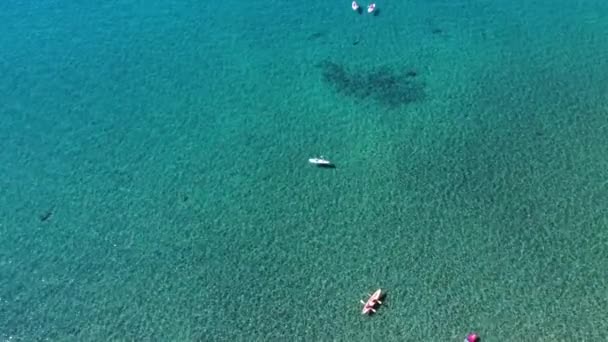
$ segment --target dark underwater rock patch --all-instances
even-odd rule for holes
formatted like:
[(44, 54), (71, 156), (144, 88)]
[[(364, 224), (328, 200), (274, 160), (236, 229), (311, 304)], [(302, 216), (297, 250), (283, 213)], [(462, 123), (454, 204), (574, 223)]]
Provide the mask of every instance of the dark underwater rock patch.
[(323, 61), (317, 65), (320, 68), (323, 82), (335, 89), (339, 94), (360, 100), (371, 100), (388, 107), (397, 107), (424, 100), (425, 95), (423, 82), (417, 78), (418, 74), (414, 71), (410, 70), (402, 72), (383, 67), (375, 68), (371, 70), (351, 71), (345, 66), (331, 61)]
[(325, 33), (323, 32), (316, 32), (309, 35), (306, 40), (309, 41), (313, 41), (321, 38), (325, 36)]

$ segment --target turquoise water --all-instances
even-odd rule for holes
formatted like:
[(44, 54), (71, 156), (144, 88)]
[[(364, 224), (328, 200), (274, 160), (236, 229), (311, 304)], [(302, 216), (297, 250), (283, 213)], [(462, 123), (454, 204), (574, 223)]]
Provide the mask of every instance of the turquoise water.
[[(0, 341), (92, 341), (123, 340), (180, 341), (461, 341), (469, 331), (477, 331), (485, 341), (599, 341), (608, 339), (607, 297), (608, 257), (608, 4), (604, 1), (444, 1), (378, 2), (379, 16), (353, 14), (348, 3), (227, 1), (212, 4), (190, 1), (125, 1), (120, 4), (12, 1), (0, 3), (0, 57), (2, 102), (0, 128)], [(359, 300), (380, 286), (388, 293), (385, 301), (373, 317), (361, 316)], [(336, 169), (317, 169), (306, 162), (314, 155), (325, 155), (336, 163)]]

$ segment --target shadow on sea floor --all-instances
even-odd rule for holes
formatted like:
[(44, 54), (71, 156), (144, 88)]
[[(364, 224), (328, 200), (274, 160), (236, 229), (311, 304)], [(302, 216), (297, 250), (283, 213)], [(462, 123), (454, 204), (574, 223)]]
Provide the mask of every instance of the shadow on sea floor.
[(323, 82), (335, 89), (338, 93), (347, 97), (363, 100), (370, 99), (384, 106), (393, 108), (403, 106), (411, 103), (423, 101), (425, 98), (425, 83), (418, 79), (418, 74), (415, 70), (395, 71), (385, 67), (380, 67), (369, 70), (355, 72), (351, 71), (345, 66), (328, 60), (325, 60), (316, 65), (321, 69), (322, 78)]

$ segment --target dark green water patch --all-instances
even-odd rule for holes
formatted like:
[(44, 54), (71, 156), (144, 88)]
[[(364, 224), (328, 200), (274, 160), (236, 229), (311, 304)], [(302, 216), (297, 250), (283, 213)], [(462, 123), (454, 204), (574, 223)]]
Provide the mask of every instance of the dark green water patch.
[(325, 84), (334, 89), (337, 93), (346, 97), (364, 101), (368, 100), (373, 101), (385, 107), (393, 108), (407, 105), (415, 102), (419, 102), (424, 100), (426, 96), (425, 91), (425, 84), (418, 78), (418, 74), (412, 70), (396, 70), (386, 67), (374, 67), (368, 70), (350, 70), (347, 66), (326, 60), (317, 65), (321, 70), (322, 79)]

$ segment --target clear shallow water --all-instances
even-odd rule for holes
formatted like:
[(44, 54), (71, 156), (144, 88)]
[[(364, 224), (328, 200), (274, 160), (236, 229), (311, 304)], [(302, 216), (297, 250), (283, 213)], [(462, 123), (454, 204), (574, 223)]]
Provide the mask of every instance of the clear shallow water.
[[(479, 331), (484, 341), (606, 339), (606, 262), (608, 247), (606, 202), (607, 170), (606, 68), (608, 7), (601, 2), (548, 2), (532, 5), (516, 2), (479, 3), (434, 1), (379, 5), (380, 16), (354, 15), (347, 5), (249, 3), (228, 1), (213, 10), (201, 3), (47, 4), (3, 3), (0, 10), (6, 33), (0, 36), (3, 101), (0, 126), (1, 158), (0, 338), (7, 340), (284, 340), (400, 340), (460, 341), (469, 330)], [(360, 317), (358, 300), (379, 286), (387, 290), (386, 303), (373, 318)], [(321, 170), (306, 165), (306, 158), (321, 153), (336, 161), (337, 169)]]

